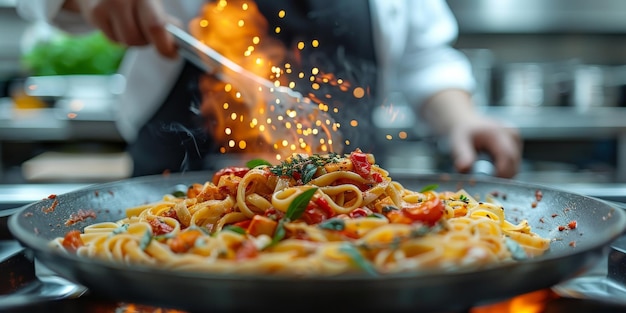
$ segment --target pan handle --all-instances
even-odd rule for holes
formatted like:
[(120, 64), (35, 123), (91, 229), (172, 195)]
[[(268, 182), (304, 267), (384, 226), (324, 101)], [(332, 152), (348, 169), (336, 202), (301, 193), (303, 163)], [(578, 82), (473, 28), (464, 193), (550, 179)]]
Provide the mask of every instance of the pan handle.
[(488, 154), (484, 152), (480, 152), (477, 156), (476, 160), (472, 166), (470, 170), (470, 174), (477, 175), (495, 176), (495, 166), (493, 163), (492, 157)]

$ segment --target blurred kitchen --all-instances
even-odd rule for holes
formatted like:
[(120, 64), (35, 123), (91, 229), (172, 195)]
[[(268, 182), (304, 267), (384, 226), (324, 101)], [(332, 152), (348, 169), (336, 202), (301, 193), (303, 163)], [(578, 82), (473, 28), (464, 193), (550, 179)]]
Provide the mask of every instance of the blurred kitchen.
[[(523, 137), (525, 148), (523, 169), (515, 179), (538, 183), (601, 186), (603, 191), (618, 194), (626, 180), (626, 18), (626, 2), (618, 0), (473, 0), (447, 0), (459, 22), (460, 33), (456, 46), (467, 54), (472, 62), (479, 85), (475, 98), (481, 109), (519, 128)], [(15, 13), (15, 0), (0, 0), (0, 145), (0, 186), (5, 186), (0, 198), (16, 198), (13, 186), (24, 184), (31, 186), (46, 185), (46, 194), (50, 194), (50, 182), (67, 190), (86, 184), (121, 179), (129, 177), (131, 163), (124, 151), (125, 145), (114, 125), (115, 114), (111, 105), (124, 87), (124, 78), (114, 73), (124, 49), (110, 44), (99, 34), (80, 37), (69, 37), (46, 26), (29, 24)], [(374, 121), (380, 132), (408, 134), (406, 139), (381, 140), (379, 163), (393, 171), (421, 173), (451, 170), (444, 143), (424, 138), (424, 131), (408, 110), (404, 119), (390, 123), (382, 112), (375, 112)], [(489, 162), (485, 161), (477, 170), (489, 172)], [(598, 196), (599, 189), (581, 190)], [(42, 47), (37, 44), (47, 40), (50, 44)], [(391, 98), (398, 104), (403, 100)]]
[[(485, 112), (519, 128), (524, 140), (524, 163), (516, 180), (570, 187), (574, 190), (597, 195), (604, 194), (614, 196), (626, 194), (626, 189), (621, 184), (626, 181), (626, 80), (626, 2), (615, 0), (586, 1), (582, 0), (474, 0), (447, 0), (458, 21), (460, 33), (455, 46), (465, 52), (473, 64), (475, 76), (480, 86), (473, 97)], [(410, 150), (411, 153), (395, 153), (389, 156), (389, 166), (396, 170), (420, 172), (450, 168), (447, 160), (440, 155), (446, 148), (426, 140), (410, 145), (390, 145), (390, 150)], [(478, 171), (489, 171), (489, 163), (477, 166)], [(419, 135), (424, 130), (412, 128)], [(397, 123), (393, 126), (411, 127)], [(385, 128), (392, 126), (381, 121)], [(411, 163), (415, 168), (405, 168)]]

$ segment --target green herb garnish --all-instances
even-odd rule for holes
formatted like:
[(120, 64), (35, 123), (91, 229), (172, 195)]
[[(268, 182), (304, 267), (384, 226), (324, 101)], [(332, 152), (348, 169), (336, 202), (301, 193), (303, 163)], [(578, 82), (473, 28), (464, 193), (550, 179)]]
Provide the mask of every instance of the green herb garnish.
[(127, 232), (129, 225), (130, 224), (123, 224), (121, 225), (112, 231), (111, 235), (116, 235), (122, 233)]
[(296, 220), (301, 217), (309, 203), (311, 199), (317, 190), (317, 188), (310, 188), (299, 195), (291, 202), (284, 217), (279, 220), (272, 240), (265, 248), (269, 247), (277, 243), (284, 238), (286, 234), (286, 230), (284, 228), (284, 224), (291, 221)]
[(341, 244), (340, 251), (345, 253), (349, 255), (353, 262), (367, 273), (373, 276), (377, 276), (378, 273), (373, 265), (366, 259), (363, 256), (356, 247), (348, 243)]
[(438, 188), (439, 187), (438, 184), (431, 184), (429, 185), (428, 185), (424, 187), (420, 190), (420, 193), (424, 193), (425, 192), (434, 190)]
[(318, 168), (330, 163), (337, 163), (341, 157), (336, 153), (331, 153), (326, 155), (322, 155), (316, 154), (305, 157), (301, 155), (295, 155), (291, 158), (285, 161), (281, 162), (281, 164), (271, 167), (270, 170), (274, 175), (294, 177), (295, 173), (299, 174), (300, 178), (304, 184), (308, 183), (313, 177)]
[(142, 237), (140, 241), (140, 248), (141, 250), (145, 250), (148, 247), (152, 240), (152, 233), (148, 230), (147, 230)]
[(319, 188), (310, 188), (303, 192), (299, 195), (291, 202), (284, 217), (290, 221), (296, 220), (301, 217), (313, 196), (318, 189)]
[(246, 163), (246, 166), (250, 169), (257, 168), (255, 167), (262, 166), (271, 166), (273, 165), (269, 162), (265, 160), (261, 159), (252, 159)]
[(319, 223), (318, 227), (324, 229), (337, 231), (341, 231), (345, 229), (345, 223), (343, 219), (337, 218), (330, 218), (332, 219), (325, 220), (320, 223)]
[(179, 198), (183, 198), (186, 197), (189, 187), (185, 185), (179, 184), (174, 187), (174, 191), (171, 194), (175, 197)]
[(228, 226), (224, 226), (223, 230), (231, 231), (240, 234), (246, 234), (246, 230), (239, 226), (233, 225), (226, 225)]

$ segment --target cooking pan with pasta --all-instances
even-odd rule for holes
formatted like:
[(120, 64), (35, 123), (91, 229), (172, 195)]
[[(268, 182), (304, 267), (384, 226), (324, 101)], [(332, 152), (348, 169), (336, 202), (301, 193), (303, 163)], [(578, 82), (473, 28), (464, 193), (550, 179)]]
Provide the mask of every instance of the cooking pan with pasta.
[(54, 195), (23, 207), (9, 219), (9, 229), (21, 244), (33, 251), (36, 258), (61, 275), (89, 288), (90, 292), (114, 299), (193, 311), (308, 310), (332, 311), (355, 310), (399, 312), (425, 312), (459, 310), (554, 285), (578, 274), (599, 261), (611, 242), (624, 232), (626, 225), (626, 212), (603, 201), (543, 186), (502, 179), (451, 174), (423, 175), (390, 174), (376, 165), (373, 156), (354, 151), (348, 155), (293, 159), (288, 163), (272, 165), (261, 162), (246, 168), (231, 167), (215, 173), (199, 172), (141, 177), (91, 186), (61, 195)]

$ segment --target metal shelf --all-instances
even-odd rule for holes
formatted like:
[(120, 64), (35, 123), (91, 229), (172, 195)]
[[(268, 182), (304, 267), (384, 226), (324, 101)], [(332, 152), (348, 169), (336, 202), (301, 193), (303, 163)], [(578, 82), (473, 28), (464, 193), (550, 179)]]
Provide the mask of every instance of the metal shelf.
[(518, 128), (524, 139), (591, 139), (621, 136), (626, 133), (626, 108), (620, 107), (598, 107), (594, 108), (554, 107), (545, 106), (537, 107), (503, 107), (490, 106), (481, 108), (488, 115)]

